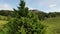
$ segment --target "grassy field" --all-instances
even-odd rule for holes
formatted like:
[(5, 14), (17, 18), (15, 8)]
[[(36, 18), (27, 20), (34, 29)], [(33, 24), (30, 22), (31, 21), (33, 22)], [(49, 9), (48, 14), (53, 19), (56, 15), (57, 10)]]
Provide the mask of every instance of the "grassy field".
[(48, 33), (46, 34), (60, 34), (60, 17), (56, 17), (54, 18), (49, 18), (43, 21), (48, 27), (47, 30)]
[(7, 22), (8, 21), (0, 20), (0, 34), (4, 33), (2, 31), (2, 30)]
[[(47, 34), (60, 34), (60, 17), (57, 17), (53, 18), (49, 18), (43, 21), (42, 22), (46, 24), (48, 26), (47, 30)], [(0, 20), (0, 34), (3, 34), (3, 32), (1, 32), (1, 28), (2, 29), (5, 31), (7, 29), (3, 29), (4, 25), (8, 22), (4, 20)], [(5, 33), (4, 32), (4, 34), (5, 34)]]
[(1, 20), (0, 21), (0, 30), (7, 22), (8, 21)]

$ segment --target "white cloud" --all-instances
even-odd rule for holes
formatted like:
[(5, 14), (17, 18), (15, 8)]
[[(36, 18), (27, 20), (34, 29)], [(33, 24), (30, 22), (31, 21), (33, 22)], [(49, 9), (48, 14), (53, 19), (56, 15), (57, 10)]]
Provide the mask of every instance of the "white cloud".
[(55, 8), (56, 6), (56, 4), (53, 4), (49, 5), (49, 8)]
[[(55, 12), (56, 11), (56, 12), (60, 12), (60, 7), (59, 7), (60, 6), (60, 0), (40, 0), (36, 2), (38, 4), (38, 6), (40, 6), (40, 9), (42, 9), (43, 11), (45, 11), (45, 12)], [(38, 7), (39, 8), (39, 7)], [(45, 9), (44, 9), (45, 8)]]
[(30, 11), (31, 10), (35, 9), (37, 8), (28, 7)]
[(8, 4), (0, 4), (0, 10), (12, 10), (12, 7)]

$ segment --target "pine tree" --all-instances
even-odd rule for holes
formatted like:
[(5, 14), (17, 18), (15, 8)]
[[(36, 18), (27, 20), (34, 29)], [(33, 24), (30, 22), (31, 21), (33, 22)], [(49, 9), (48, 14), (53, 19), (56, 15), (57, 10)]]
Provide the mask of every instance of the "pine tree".
[(12, 19), (7, 23), (6, 27), (7, 26), (8, 31), (6, 31), (10, 34), (44, 34), (45, 30), (45, 25), (41, 24), (41, 23), (38, 18), (38, 16), (34, 13), (29, 12), (28, 8), (24, 6), (26, 5), (25, 4), (24, 0), (20, 0), (20, 4), (18, 8), (18, 10), (14, 9), (16, 16), (17, 17)]
[(26, 17), (27, 15), (27, 13), (29, 13), (28, 7), (25, 7), (25, 3), (24, 0), (20, 0), (20, 4), (19, 5), (18, 10), (14, 9), (16, 16), (20, 18), (21, 17)]

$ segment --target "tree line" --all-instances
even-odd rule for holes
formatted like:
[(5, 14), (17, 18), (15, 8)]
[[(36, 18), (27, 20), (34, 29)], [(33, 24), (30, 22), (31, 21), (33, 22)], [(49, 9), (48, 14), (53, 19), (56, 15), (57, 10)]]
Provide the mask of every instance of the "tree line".
[[(28, 10), (32, 13), (34, 13), (38, 15), (39, 20), (43, 20), (47, 18), (55, 17), (60, 16), (60, 12), (52, 12), (46, 13), (42, 11), (36, 10)], [(15, 11), (7, 10), (0, 10), (0, 15), (4, 16), (8, 16), (15, 17)]]

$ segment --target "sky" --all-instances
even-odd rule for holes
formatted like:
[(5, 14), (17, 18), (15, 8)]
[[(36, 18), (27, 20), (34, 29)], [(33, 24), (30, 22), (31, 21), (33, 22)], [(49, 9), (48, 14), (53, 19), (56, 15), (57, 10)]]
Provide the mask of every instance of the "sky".
[[(60, 0), (23, 0), (26, 2), (26, 6), (30, 9), (35, 9), (40, 10), (46, 12), (60, 12)], [(17, 6), (19, 6), (20, 1), (18, 0), (0, 0), (0, 10), (13, 10), (13, 8), (16, 8), (17, 10)]]

